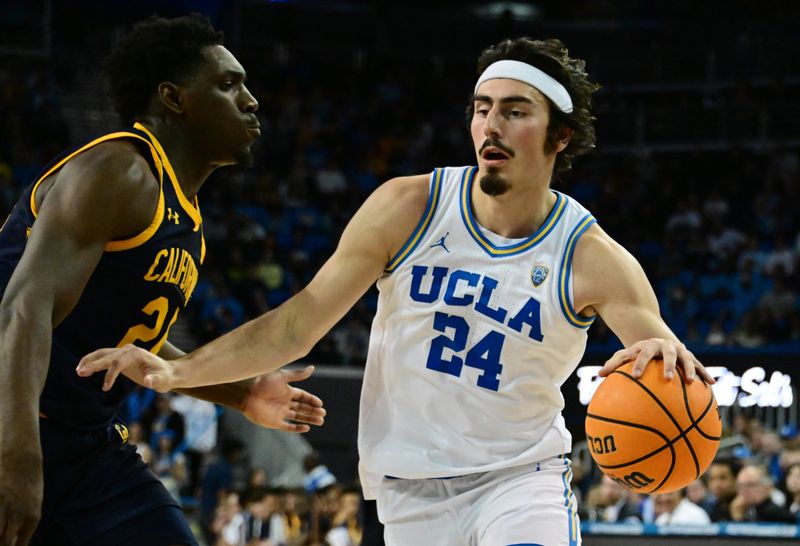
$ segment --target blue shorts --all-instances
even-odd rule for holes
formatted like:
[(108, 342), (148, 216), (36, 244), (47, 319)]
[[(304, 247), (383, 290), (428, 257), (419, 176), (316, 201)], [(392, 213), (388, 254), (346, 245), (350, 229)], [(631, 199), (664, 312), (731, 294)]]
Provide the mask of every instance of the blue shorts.
[(42, 417), (39, 422), (44, 464), (44, 499), (41, 519), (30, 546), (77, 546), (81, 545), (104, 546), (146, 545), (150, 546), (197, 545), (181, 510), (162, 484), (142, 461), (134, 447), (126, 443), (128, 430), (120, 423), (111, 424), (107, 429), (90, 432), (74, 430)]

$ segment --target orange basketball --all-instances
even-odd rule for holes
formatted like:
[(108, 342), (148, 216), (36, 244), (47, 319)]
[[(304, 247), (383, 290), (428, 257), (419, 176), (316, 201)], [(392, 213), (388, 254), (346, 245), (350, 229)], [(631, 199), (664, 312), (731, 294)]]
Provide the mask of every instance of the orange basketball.
[(664, 378), (662, 359), (654, 359), (647, 365), (643, 374), (638, 380), (632, 375), (633, 362), (626, 363), (612, 373), (601, 383), (588, 406), (585, 430), (592, 457), (604, 473), (631, 490), (641, 493), (663, 493), (677, 490), (687, 485), (703, 474), (714, 458), (718, 448), (721, 431), (721, 418), (711, 387), (698, 377), (693, 383), (687, 383), (680, 368), (670, 381)]

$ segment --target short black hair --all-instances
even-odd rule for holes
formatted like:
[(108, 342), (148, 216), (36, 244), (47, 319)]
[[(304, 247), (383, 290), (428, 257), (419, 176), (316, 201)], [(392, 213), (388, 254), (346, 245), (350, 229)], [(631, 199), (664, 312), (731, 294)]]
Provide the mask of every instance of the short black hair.
[(744, 465), (742, 461), (738, 458), (734, 456), (728, 456), (720, 455), (715, 458), (710, 465), (718, 465), (727, 467), (730, 471), (734, 478), (739, 474)]
[[(595, 145), (595, 134), (592, 95), (600, 86), (590, 80), (586, 72), (584, 60), (570, 57), (566, 47), (559, 39), (533, 40), (526, 36), (514, 39), (507, 39), (484, 50), (477, 61), (477, 72), (479, 76), (494, 62), (508, 59), (527, 63), (543, 71), (555, 79), (565, 87), (573, 101), (573, 112), (569, 114), (559, 111), (548, 97), (547, 101), (550, 105), (550, 120), (547, 130), (546, 149), (548, 153), (554, 149), (557, 142), (562, 136), (565, 127), (572, 130), (573, 134), (566, 148), (555, 157), (554, 174), (571, 169), (572, 158), (590, 151)], [(474, 114), (474, 104), (471, 96), (467, 109), (468, 124)]]
[(105, 60), (104, 71), (109, 87), (109, 92), (117, 112), (124, 123), (131, 124), (146, 113), (149, 103), (159, 84), (166, 81), (181, 83), (192, 77), (204, 60), (203, 51), (205, 47), (222, 44), (223, 33), (215, 30), (207, 18), (196, 13), (171, 19), (154, 16), (136, 24), (129, 33), (122, 37)]

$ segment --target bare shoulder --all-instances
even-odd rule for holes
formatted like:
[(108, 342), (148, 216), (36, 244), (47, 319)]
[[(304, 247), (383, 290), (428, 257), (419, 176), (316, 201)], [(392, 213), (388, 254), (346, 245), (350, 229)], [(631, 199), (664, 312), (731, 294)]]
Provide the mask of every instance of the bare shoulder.
[(138, 151), (133, 144), (124, 140), (111, 140), (92, 147), (74, 158), (62, 169), (62, 174), (76, 171), (81, 173), (88, 184), (103, 185), (108, 190), (126, 192), (124, 191), (147, 192), (149, 187), (158, 192), (158, 182), (151, 170), (147, 161)]
[(611, 299), (618, 298), (619, 294), (627, 291), (647, 280), (641, 267), (633, 255), (617, 242), (599, 226), (595, 224), (584, 233), (576, 244), (573, 260), (573, 285), (575, 306), (578, 311), (592, 306), (596, 312), (598, 306)]
[(392, 178), (375, 190), (365, 203), (357, 215), (359, 226), (367, 225), (374, 235), (380, 238), (385, 252), (385, 257), (391, 257), (404, 245), (421, 219), (428, 203), (430, 174)]
[(422, 175), (417, 175), (393, 178), (389, 180), (375, 190), (374, 195), (384, 205), (388, 208), (393, 209), (405, 210), (407, 214), (413, 212), (414, 209), (419, 209), (420, 216), (425, 208), (429, 194), (429, 188), (430, 174), (424, 174)]

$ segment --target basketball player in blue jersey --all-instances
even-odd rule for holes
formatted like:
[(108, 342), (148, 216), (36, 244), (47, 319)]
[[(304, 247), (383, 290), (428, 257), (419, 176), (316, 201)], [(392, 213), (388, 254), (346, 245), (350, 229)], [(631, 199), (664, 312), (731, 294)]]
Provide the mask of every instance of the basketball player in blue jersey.
[[(196, 194), (210, 173), (220, 166), (249, 163), (252, 143), (258, 134), (257, 103), (245, 85), (244, 68), (221, 43), (222, 37), (203, 17), (193, 16), (170, 20), (153, 18), (140, 24), (121, 40), (106, 62), (112, 95), (123, 120), (133, 126), (101, 137), (54, 161), (22, 195), (0, 233), (0, 545), (40, 545), (103, 545), (160, 546), (197, 544), (174, 500), (127, 443), (127, 429), (115, 416), (135, 384), (127, 380), (104, 392), (101, 378), (81, 378), (74, 373), (81, 356), (96, 348), (130, 344), (170, 359), (184, 354), (167, 341), (168, 331), (192, 294), (204, 255), (203, 227)], [(309, 367), (301, 372), (280, 371), (242, 383), (186, 389), (181, 393), (237, 408), (259, 425), (297, 432), (322, 423), (321, 400), (288, 384), (311, 374)]]
[(654, 355), (663, 356), (667, 377), (680, 365), (688, 377), (714, 381), (662, 320), (652, 288), (637, 261), (598, 226), (591, 214), (573, 199), (550, 188), (554, 172), (569, 168), (572, 159), (595, 145), (590, 95), (596, 88), (584, 71), (584, 62), (571, 58), (559, 40), (536, 41), (525, 38), (505, 41), (484, 51), (478, 61), (478, 77), (468, 111), (477, 167), (437, 168), (431, 174), (393, 179), (376, 190), (349, 223), (335, 252), (306, 288), (282, 306), (180, 359), (168, 361), (134, 347), (101, 350), (83, 359), (78, 371), (83, 376), (106, 368), (109, 383), (121, 372), (138, 382), (162, 390), (236, 380), (266, 372), (305, 355), (375, 281), (380, 291), (361, 396), (359, 443), (361, 476), (366, 498), (376, 498), (388, 545), (487, 546), (532, 545), (563, 546), (580, 544), (575, 498), (570, 489), (570, 437), (560, 413), (565, 405), (559, 387), (575, 369), (585, 350), (586, 330), (599, 314), (626, 346), (607, 362), (600, 375), (606, 375), (625, 361), (634, 360), (638, 375)]

